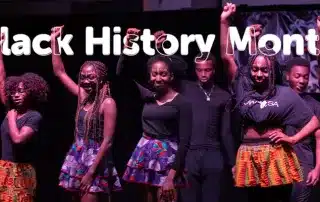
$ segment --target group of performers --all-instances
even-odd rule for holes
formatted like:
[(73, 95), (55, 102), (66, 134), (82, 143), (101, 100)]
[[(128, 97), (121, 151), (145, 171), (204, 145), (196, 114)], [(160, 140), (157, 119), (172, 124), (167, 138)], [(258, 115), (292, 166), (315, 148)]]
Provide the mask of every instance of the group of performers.
[[(247, 193), (248, 201), (281, 201), (304, 202), (310, 201), (312, 189), (319, 181), (320, 171), (320, 131), (319, 126), (320, 104), (310, 96), (304, 93), (309, 81), (310, 63), (303, 58), (295, 58), (287, 62), (287, 79), (290, 86), (281, 86), (276, 79), (277, 75), (275, 58), (262, 53), (272, 53), (269, 49), (261, 50), (250, 58), (247, 66), (238, 67), (233, 56), (226, 54), (229, 20), (236, 11), (236, 5), (227, 2), (221, 14), (221, 58), (229, 76), (230, 92), (218, 87), (213, 79), (217, 67), (216, 58), (210, 53), (200, 53), (194, 63), (197, 82), (187, 81), (181, 77), (188, 67), (181, 57), (157, 55), (150, 58), (147, 62), (149, 77), (149, 86), (142, 84), (132, 77), (128, 69), (133, 69), (137, 66), (129, 60), (133, 58), (121, 54), (117, 67), (117, 76), (132, 80), (136, 84), (144, 104), (142, 115), (143, 134), (129, 160), (122, 179), (129, 183), (135, 183), (145, 189), (145, 199), (149, 202), (167, 202), (176, 201), (179, 195), (182, 202), (219, 202), (221, 193), (225, 166), (229, 167), (234, 180), (234, 186)], [(108, 70), (105, 64), (98, 61), (86, 61), (80, 68), (78, 83), (74, 82), (66, 72), (60, 55), (52, 54), (53, 73), (78, 100), (75, 118), (74, 141), (63, 163), (58, 185), (72, 194), (75, 201), (93, 202), (110, 200), (111, 191), (122, 190), (122, 185), (112, 160), (112, 151), (113, 138), (117, 122), (117, 106), (110, 92), (109, 83), (106, 78)], [(34, 201), (36, 185), (36, 173), (32, 163), (34, 159), (32, 151), (41, 127), (43, 118), (40, 112), (41, 105), (47, 101), (48, 85), (42, 77), (33, 73), (26, 73), (21, 76), (6, 78), (2, 54), (0, 50), (0, 89), (1, 101), (7, 108), (7, 114), (1, 126), (2, 156), (0, 163), (0, 201)], [(232, 134), (232, 127), (237, 124), (231, 118), (233, 109), (238, 111), (241, 117), (242, 143), (236, 150)], [(63, 27), (54, 27), (51, 31), (51, 48), (54, 53), (58, 47), (57, 40)], [(252, 41), (261, 34), (261, 26), (251, 25), (255, 30), (252, 34)], [(130, 28), (126, 33), (139, 35), (141, 30)], [(130, 36), (125, 46), (131, 48)], [(320, 18), (316, 24), (320, 32)], [(316, 142), (315, 152), (311, 145)], [(1, 41), (5, 40), (5, 36), (1, 34)], [(161, 47), (162, 39), (156, 45)], [(155, 37), (164, 33), (156, 32)], [(227, 105), (234, 103), (232, 107)]]

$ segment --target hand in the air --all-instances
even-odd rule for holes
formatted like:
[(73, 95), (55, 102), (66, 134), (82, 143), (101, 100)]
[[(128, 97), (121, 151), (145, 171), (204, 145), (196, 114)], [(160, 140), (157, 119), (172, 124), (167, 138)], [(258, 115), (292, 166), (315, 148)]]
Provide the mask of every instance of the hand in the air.
[(161, 30), (162, 31), (158, 31), (153, 34), (155, 38), (155, 42), (156, 46), (158, 49), (161, 48), (162, 48), (162, 44), (166, 39), (166, 34), (165, 32)]
[(61, 36), (62, 34), (63, 29), (64, 25), (60, 26), (57, 26), (52, 28), (51, 31), (51, 39), (55, 39)]
[(250, 37), (252, 38), (256, 38), (260, 36), (262, 32), (262, 25), (258, 24), (254, 24), (250, 26)]
[(223, 10), (221, 14), (220, 19), (221, 21), (225, 21), (229, 19), (229, 17), (233, 15), (236, 11), (236, 5), (232, 3), (226, 3), (226, 4), (223, 8)]
[(126, 34), (126, 39), (125, 46), (127, 47), (131, 47), (132, 45), (132, 44), (131, 40), (140, 35), (141, 32), (142, 31), (136, 28), (128, 28)]

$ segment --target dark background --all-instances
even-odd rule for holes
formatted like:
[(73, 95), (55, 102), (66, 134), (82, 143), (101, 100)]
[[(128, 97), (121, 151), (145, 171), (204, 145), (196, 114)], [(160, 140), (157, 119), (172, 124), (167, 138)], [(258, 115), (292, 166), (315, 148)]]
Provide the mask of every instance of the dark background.
[[(82, 4), (74, 4), (66, 9), (61, 8), (61, 13), (57, 14), (59, 7), (53, 7), (54, 11), (40, 15), (31, 15), (27, 6), (23, 7), (23, 4), (15, 4), (19, 7), (11, 7), (14, 9), (1, 14), (0, 18), (1, 26), (9, 27), (10, 44), (12, 44), (12, 36), (17, 33), (24, 33), (32, 38), (41, 33), (50, 33), (51, 27), (63, 24), (65, 25), (64, 33), (73, 34), (74, 37), (71, 42), (71, 46), (74, 52), (74, 56), (63, 56), (66, 71), (76, 82), (79, 69), (83, 62), (87, 60), (100, 60), (109, 66), (109, 77), (112, 84), (112, 94), (117, 103), (118, 115), (117, 130), (115, 136), (114, 148), (115, 164), (121, 177), (127, 161), (141, 135), (140, 115), (142, 103), (137, 96), (137, 91), (132, 83), (118, 79), (115, 75), (115, 69), (118, 57), (101, 55), (101, 47), (96, 47), (94, 56), (85, 56), (85, 26), (95, 26), (95, 35), (100, 37), (103, 25), (111, 27), (118, 26), (122, 27), (122, 35), (125, 36), (125, 30), (130, 27), (149, 28), (154, 32), (160, 29), (176, 36), (183, 34), (216, 34), (215, 46), (212, 51), (218, 58), (219, 54), (218, 48), (219, 42), (219, 23), (220, 9), (210, 9), (175, 11), (159, 12), (141, 12), (141, 5), (135, 5), (137, 9), (132, 12), (114, 8), (120, 8), (120, 5), (112, 7), (103, 3), (97, 4), (80, 3)], [(44, 110), (45, 124), (45, 129), (39, 145), (37, 173), (39, 179), (38, 190), (38, 201), (45, 202), (57, 202), (70, 200), (57, 185), (60, 169), (65, 156), (71, 145), (74, 137), (74, 122), (77, 99), (68, 92), (53, 74), (50, 56), (38, 56), (34, 54), (30, 56), (4, 56), (5, 67), (8, 76), (21, 74), (27, 72), (35, 72), (44, 77), (50, 85), (51, 92), (48, 103)], [(143, 82), (147, 81), (145, 64), (148, 56), (141, 54), (136, 56), (131, 67), (133, 77)], [(140, 202), (138, 191), (131, 187), (127, 187), (118, 197), (119, 201)], [(192, 60), (199, 50), (194, 44), (190, 49), (189, 57), (184, 57), (189, 64), (189, 79), (194, 79)], [(217, 67), (217, 82), (225, 87), (225, 75), (219, 63)], [(238, 12), (245, 11), (260, 10), (271, 8), (251, 7), (239, 7)], [(226, 195), (232, 197), (230, 201), (239, 200), (239, 196), (231, 188)], [(310, 9), (310, 7), (277, 7), (277, 9), (286, 10)], [(5, 109), (2, 107), (1, 120), (5, 114)]]

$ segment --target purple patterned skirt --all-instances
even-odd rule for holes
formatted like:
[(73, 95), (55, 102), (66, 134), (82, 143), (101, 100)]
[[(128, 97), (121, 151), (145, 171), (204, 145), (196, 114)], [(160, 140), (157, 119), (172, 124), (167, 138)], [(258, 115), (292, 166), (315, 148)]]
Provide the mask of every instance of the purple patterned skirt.
[[(174, 163), (177, 150), (177, 142), (172, 141), (168, 140), (161, 140), (155, 139), (145, 136), (143, 136), (138, 143), (128, 163), (127, 162), (127, 167), (123, 177), (124, 181), (145, 184), (159, 187), (162, 186), (165, 180), (168, 175), (169, 170), (172, 168), (172, 164)], [(186, 184), (185, 177), (186, 176), (176, 177), (175, 182), (176, 186), (183, 186)]]
[[(77, 138), (77, 140), (72, 146), (68, 153), (62, 166), (61, 173), (59, 179), (59, 186), (60, 186), (69, 191), (80, 191), (80, 185), (82, 178), (87, 172), (94, 161), (99, 150), (100, 146), (96, 141), (89, 140), (88, 144), (84, 144), (84, 140), (81, 138)], [(107, 160), (102, 159), (105, 163), (97, 168), (97, 176), (95, 177), (89, 190), (89, 192), (93, 193), (98, 192), (109, 193), (110, 191), (114, 191), (121, 190), (121, 186), (119, 177), (115, 168), (112, 163), (108, 163)]]

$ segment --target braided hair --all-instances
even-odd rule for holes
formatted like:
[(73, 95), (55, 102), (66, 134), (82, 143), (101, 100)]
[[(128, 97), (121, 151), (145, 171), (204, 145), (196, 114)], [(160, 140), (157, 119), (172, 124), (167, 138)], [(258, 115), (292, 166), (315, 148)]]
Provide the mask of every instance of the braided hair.
[[(92, 104), (93, 106), (89, 109), (84, 118), (85, 122), (85, 140), (87, 141), (89, 137), (95, 140), (100, 140), (103, 138), (102, 131), (100, 124), (102, 120), (99, 111), (101, 105), (106, 98), (111, 96), (110, 90), (109, 83), (106, 78), (107, 76), (107, 67), (102, 63), (98, 61), (86, 61), (81, 67), (79, 74), (84, 67), (88, 66), (92, 66), (95, 70), (98, 76), (98, 81), (96, 87), (95, 96), (94, 100)], [(76, 128), (75, 135), (77, 134), (78, 126), (78, 119), (80, 110), (89, 102), (89, 96), (83, 99), (81, 98), (80, 87), (80, 81), (78, 81), (79, 93), (78, 98), (78, 102), (75, 121), (76, 121)], [(101, 81), (102, 83), (102, 88), (101, 85)]]
[[(242, 97), (237, 99), (236, 106), (236, 107), (240, 106), (242, 102), (248, 98), (252, 98), (256, 100), (261, 101), (266, 99), (275, 95), (276, 91), (276, 80), (277, 76), (276, 74), (278, 70), (276, 70), (275, 66), (277, 65), (275, 56), (267, 56), (275, 53), (272, 50), (268, 49), (261, 49), (261, 51), (257, 54), (250, 57), (249, 60), (248, 65), (238, 70), (238, 74), (237, 77), (241, 77), (237, 83), (237, 85), (241, 85), (243, 89)], [(253, 64), (257, 57), (260, 57), (258, 56), (264, 57), (265, 60), (270, 62), (267, 62), (268, 68), (269, 77), (268, 78), (268, 86), (266, 90), (261, 94), (257, 93), (254, 82), (253, 83), (251, 72), (251, 68)], [(264, 54), (260, 52), (264, 52), (266, 54)]]

